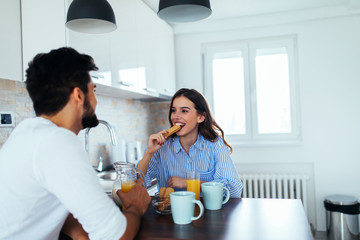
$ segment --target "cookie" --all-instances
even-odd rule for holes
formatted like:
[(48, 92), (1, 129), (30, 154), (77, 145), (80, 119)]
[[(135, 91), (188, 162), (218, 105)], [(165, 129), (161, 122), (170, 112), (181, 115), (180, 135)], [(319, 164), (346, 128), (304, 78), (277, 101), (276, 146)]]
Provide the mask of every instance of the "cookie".
[(166, 189), (166, 187), (161, 187), (159, 191), (159, 196), (160, 198), (164, 197)]
[(164, 196), (165, 197), (169, 197), (170, 195), (170, 193), (174, 192), (174, 189), (170, 187), (166, 188), (166, 190)]
[(175, 133), (181, 129), (181, 126), (179, 125), (176, 125), (172, 126), (169, 130), (168, 128), (167, 133), (164, 134), (165, 137), (170, 136)]

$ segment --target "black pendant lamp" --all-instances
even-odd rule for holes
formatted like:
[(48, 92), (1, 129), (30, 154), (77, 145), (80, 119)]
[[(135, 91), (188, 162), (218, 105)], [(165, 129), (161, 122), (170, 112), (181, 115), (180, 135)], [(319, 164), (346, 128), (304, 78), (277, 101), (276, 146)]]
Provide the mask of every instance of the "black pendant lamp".
[(85, 33), (106, 33), (114, 31), (117, 28), (116, 23), (114, 12), (110, 4), (105, 0), (74, 0), (69, 7), (67, 14), (66, 27), (74, 31)]
[(206, 18), (210, 16), (212, 12), (209, 0), (160, 0), (159, 7), (158, 16), (167, 22), (172, 23), (177, 23), (192, 22), (201, 20)]

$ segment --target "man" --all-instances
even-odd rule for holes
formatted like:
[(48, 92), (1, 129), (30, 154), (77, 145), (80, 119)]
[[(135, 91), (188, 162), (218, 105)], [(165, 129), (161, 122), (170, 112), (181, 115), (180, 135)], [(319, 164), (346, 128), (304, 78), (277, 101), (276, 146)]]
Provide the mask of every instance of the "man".
[(76, 135), (84, 128), (97, 126), (98, 122), (95, 112), (97, 101), (95, 94), (95, 86), (90, 77), (89, 71), (98, 69), (89, 55), (80, 54), (72, 48), (62, 48), (52, 51), (47, 54), (38, 54), (29, 65), (27, 70), (26, 87), (33, 102), (36, 118), (24, 120), (15, 128), (7, 141), (0, 150), (0, 190), (1, 194), (0, 215), (0, 239), (58, 239), (61, 229), (74, 239), (82, 237), (94, 239), (132, 239), (136, 234), (140, 224), (140, 220), (149, 205), (150, 198), (140, 179), (130, 193), (117, 192), (126, 209), (122, 213), (114, 203), (104, 192), (92, 168), (89, 163), (89, 159)]

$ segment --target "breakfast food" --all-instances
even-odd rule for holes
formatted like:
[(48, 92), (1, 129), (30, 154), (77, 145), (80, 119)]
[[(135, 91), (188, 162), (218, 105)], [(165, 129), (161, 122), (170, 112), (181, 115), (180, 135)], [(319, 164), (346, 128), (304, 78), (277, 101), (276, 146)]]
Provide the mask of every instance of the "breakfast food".
[(155, 208), (160, 212), (158, 213), (165, 214), (162, 212), (166, 211), (170, 211), (170, 193), (174, 192), (174, 189), (170, 187), (161, 187), (159, 191), (159, 201), (156, 205)]
[(161, 187), (159, 191), (159, 196), (160, 198), (164, 197), (166, 189), (166, 187)]
[(167, 209), (170, 205), (170, 198), (167, 198), (167, 199), (161, 202), (157, 205), (159, 211), (161, 212)]
[(174, 192), (174, 189), (170, 187), (166, 188), (166, 190), (164, 196), (166, 198), (170, 197), (170, 193)]
[(174, 189), (170, 187), (166, 188), (167, 187), (161, 187), (159, 191), (159, 198), (161, 199), (165, 198), (169, 198), (170, 194), (170, 193), (174, 192)]
[(176, 125), (172, 126), (169, 130), (168, 128), (167, 133), (164, 134), (165, 138), (166, 137), (170, 136), (175, 133), (181, 129), (181, 126), (179, 125)]

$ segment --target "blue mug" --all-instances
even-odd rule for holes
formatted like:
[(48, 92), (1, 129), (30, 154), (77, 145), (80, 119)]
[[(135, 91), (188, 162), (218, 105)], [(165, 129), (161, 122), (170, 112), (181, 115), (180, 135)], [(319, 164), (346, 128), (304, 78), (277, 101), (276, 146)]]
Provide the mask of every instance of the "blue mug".
[[(204, 208), (201, 202), (200, 201), (195, 199), (195, 194), (194, 192), (184, 191), (177, 191), (179, 192), (174, 192), (170, 194), (171, 210), (173, 219), (175, 224), (188, 224), (195, 220), (199, 219), (203, 214), (204, 212)], [(200, 212), (198, 216), (194, 217), (195, 204), (199, 205), (200, 211)]]
[[(208, 210), (217, 210), (221, 209), (223, 204), (224, 204), (228, 201), (230, 197), (230, 193), (228, 189), (224, 187), (222, 183), (216, 182), (207, 182), (202, 184), (201, 185), (201, 186), (203, 197), (205, 208)], [(224, 189), (226, 192), (226, 197), (224, 200), (223, 197)]]

